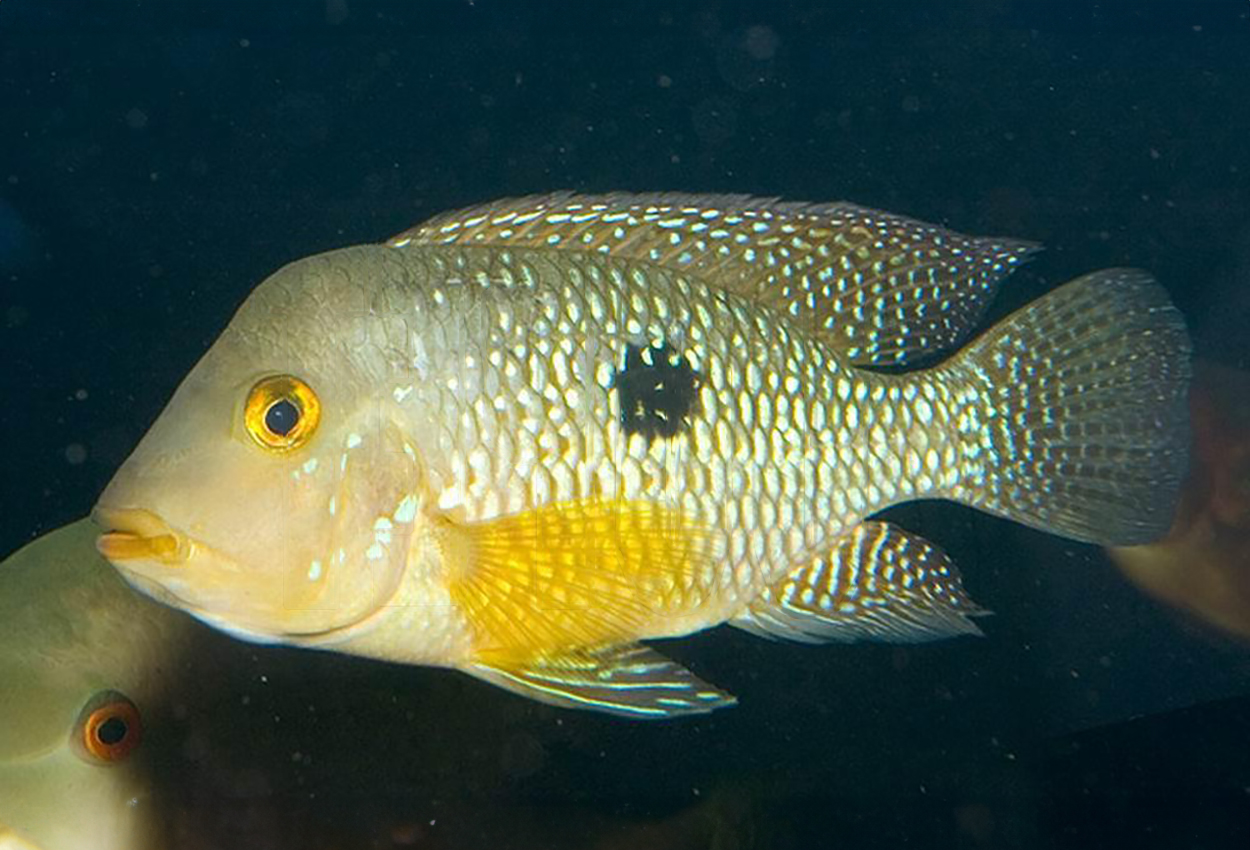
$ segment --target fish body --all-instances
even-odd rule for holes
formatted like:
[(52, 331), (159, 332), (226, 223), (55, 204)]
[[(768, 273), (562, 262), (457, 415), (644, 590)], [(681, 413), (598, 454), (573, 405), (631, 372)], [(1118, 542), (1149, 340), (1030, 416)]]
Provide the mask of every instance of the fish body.
[(1185, 462), (1185, 402), (1189, 352), (1184, 324), (1160, 287), (1141, 271), (1111, 270), (1074, 281), (1019, 311), (938, 365), (915, 369), (965, 341), (1001, 278), (1036, 249), (1031, 243), (971, 237), (855, 205), (787, 205), (738, 197), (556, 196), (505, 201), (442, 216), (382, 244), (345, 248), (292, 263), (258, 286), (100, 497), (101, 549), (135, 585), (237, 635), (457, 669), (544, 701), (646, 718), (701, 712), (733, 700), (638, 641), (686, 634), (726, 622), (764, 635), (810, 641), (873, 639), (913, 641), (978, 631), (957, 572), (937, 546), (871, 515), (895, 503), (945, 497), (1076, 539), (1106, 544), (1150, 541), (1166, 529)]
[(41, 537), (0, 564), (0, 847), (42, 850), (134, 850), (151, 847), (160, 814), (156, 809), (142, 746), (143, 722), (164, 698), (171, 670), (161, 662), (178, 651), (194, 622), (133, 592), (93, 549), (98, 530), (86, 519)]

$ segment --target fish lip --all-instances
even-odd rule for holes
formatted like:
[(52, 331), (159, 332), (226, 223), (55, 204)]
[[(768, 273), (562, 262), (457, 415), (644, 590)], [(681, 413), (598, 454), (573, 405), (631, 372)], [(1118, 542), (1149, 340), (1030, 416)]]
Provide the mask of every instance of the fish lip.
[(196, 544), (190, 538), (172, 527), (153, 512), (136, 508), (113, 508), (97, 505), (92, 512), (92, 521), (104, 531), (96, 540), (96, 548), (106, 559), (115, 564), (139, 561), (153, 562), (165, 566), (178, 566), (186, 563), (193, 553)]

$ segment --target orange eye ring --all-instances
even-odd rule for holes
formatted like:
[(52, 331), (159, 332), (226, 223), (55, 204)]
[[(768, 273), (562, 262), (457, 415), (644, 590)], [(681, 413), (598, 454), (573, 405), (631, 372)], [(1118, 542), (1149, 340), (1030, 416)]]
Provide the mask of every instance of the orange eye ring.
[(84, 708), (76, 727), (75, 736), (78, 750), (91, 760), (106, 765), (117, 764), (130, 755), (141, 742), (143, 732), (142, 721), (138, 708), (125, 696), (117, 692), (105, 691), (93, 698)]
[(247, 431), (254, 441), (264, 449), (280, 453), (294, 450), (306, 444), (315, 432), (320, 420), (321, 408), (317, 394), (303, 381), (291, 375), (276, 375), (261, 379), (249, 391), (244, 412), (244, 420)]

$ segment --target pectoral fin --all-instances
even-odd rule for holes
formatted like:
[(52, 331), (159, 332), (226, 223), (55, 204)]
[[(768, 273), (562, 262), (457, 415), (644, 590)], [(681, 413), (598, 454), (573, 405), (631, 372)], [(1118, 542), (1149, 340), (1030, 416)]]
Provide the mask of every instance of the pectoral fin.
[(687, 669), (645, 646), (637, 643), (568, 652), (513, 665), (479, 663), (463, 668), (469, 674), (526, 697), (557, 706), (594, 710), (635, 719), (664, 719), (707, 712), (735, 704), (735, 698), (699, 679)]
[(708, 531), (679, 510), (650, 502), (592, 499), (549, 504), (521, 514), (455, 528), (459, 546), (454, 559), (459, 565), (448, 587), (452, 598), (474, 629), (475, 661), (504, 667), (580, 648), (629, 643), (642, 637), (645, 627), (668, 613), (686, 609), (707, 594), (711, 571), (704, 568), (709, 547)]
[(848, 642), (868, 640), (904, 643), (927, 641), (964, 634), (981, 634), (970, 618), (988, 613), (970, 600), (964, 590), (957, 570), (942, 551), (924, 539), (886, 522), (864, 522), (840, 537), (830, 552), (789, 573), (783, 580), (765, 590), (732, 624), (757, 634), (806, 642)]

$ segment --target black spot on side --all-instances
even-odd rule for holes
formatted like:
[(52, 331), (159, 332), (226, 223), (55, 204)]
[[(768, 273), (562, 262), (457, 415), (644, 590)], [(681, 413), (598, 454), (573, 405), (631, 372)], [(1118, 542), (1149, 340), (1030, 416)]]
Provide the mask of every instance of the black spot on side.
[(656, 437), (671, 438), (690, 425), (690, 415), (697, 412), (697, 391), (700, 381), (699, 375), (688, 363), (682, 354), (664, 343), (643, 348), (631, 345), (627, 347), (624, 366), (613, 377), (612, 388), (619, 393), (622, 425), (627, 434), (642, 434), (650, 444)]

